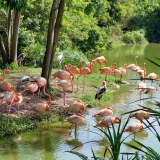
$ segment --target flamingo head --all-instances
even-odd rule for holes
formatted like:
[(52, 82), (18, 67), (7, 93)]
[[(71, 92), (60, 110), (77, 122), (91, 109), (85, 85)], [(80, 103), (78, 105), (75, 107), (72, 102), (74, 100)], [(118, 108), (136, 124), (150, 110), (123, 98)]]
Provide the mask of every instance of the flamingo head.
[(21, 99), (16, 95), (14, 99), (15, 102), (17, 102)]
[(103, 63), (107, 63), (107, 60), (105, 59), (104, 58)]
[(120, 123), (121, 122), (120, 118), (116, 117), (114, 121), (114, 123)]
[(127, 68), (127, 64), (125, 62), (124, 66), (125, 70)]
[(46, 111), (50, 110), (50, 109), (49, 105), (46, 105), (45, 109)]
[(139, 129), (142, 130), (144, 129), (143, 125), (141, 125)]
[(83, 103), (80, 107), (81, 110), (85, 110), (86, 109)]
[(139, 57), (137, 56), (134, 58), (139, 59)]

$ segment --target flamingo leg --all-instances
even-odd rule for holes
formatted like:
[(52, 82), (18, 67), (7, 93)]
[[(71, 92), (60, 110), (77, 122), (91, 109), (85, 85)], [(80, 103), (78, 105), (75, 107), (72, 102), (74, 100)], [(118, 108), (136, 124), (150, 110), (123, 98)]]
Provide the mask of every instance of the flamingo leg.
[(65, 105), (65, 101), (66, 103), (65, 98), (65, 90), (63, 91), (64, 95), (63, 97), (64, 101), (64, 105)]
[(83, 86), (83, 91), (84, 93), (85, 81), (85, 76), (84, 74)]
[(78, 89), (78, 80), (81, 75), (80, 74), (77, 78), (77, 91)]
[(75, 124), (75, 138), (76, 140), (77, 130), (77, 124)]

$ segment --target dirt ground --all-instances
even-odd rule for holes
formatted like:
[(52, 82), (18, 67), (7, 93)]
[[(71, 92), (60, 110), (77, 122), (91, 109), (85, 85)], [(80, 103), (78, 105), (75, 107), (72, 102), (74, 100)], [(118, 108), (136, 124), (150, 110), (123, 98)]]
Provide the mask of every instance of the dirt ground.
[[(23, 85), (21, 86), (20, 86), (16, 89), (16, 93), (21, 93), (23, 96), (23, 101), (21, 105), (19, 105), (19, 109), (18, 111), (18, 106), (11, 106), (5, 102), (4, 103), (0, 105), (0, 112), (3, 114), (10, 114), (15, 115), (19, 114), (20, 115), (29, 114), (32, 112), (34, 112), (34, 107), (35, 109), (36, 104), (42, 101), (48, 101), (48, 97), (41, 93), (41, 97), (38, 97), (36, 92), (34, 96), (30, 93), (26, 91), (24, 93), (25, 86)], [(83, 94), (83, 86), (79, 86), (79, 87), (78, 91), (77, 88), (76, 84), (73, 88), (73, 93), (72, 91), (72, 87), (69, 87), (66, 91), (66, 105), (64, 105), (63, 96), (64, 94), (63, 89), (57, 86), (58, 79), (55, 79), (51, 81), (51, 86), (54, 88), (56, 88), (58, 93), (59, 93), (60, 97), (55, 97), (53, 94), (51, 97), (52, 101), (50, 107), (50, 112), (59, 112), (64, 111), (66, 107), (72, 103), (73, 101), (77, 100), (75, 95), (78, 94)], [(0, 101), (3, 99), (5, 92), (1, 90), (0, 91)], [(87, 90), (85, 87), (85, 92), (87, 92)], [(10, 107), (10, 113), (8, 110)], [(28, 85), (31, 83), (29, 82), (27, 85)]]

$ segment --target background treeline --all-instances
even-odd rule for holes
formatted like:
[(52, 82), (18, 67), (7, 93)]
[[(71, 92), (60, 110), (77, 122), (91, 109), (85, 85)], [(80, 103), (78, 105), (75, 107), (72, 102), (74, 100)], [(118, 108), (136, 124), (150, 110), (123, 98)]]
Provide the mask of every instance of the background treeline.
[[(100, 53), (107, 49), (111, 49), (114, 45), (131, 44), (156, 43), (160, 42), (160, 4), (159, 0), (67, 0), (64, 13), (61, 31), (59, 37), (57, 48), (57, 52), (64, 51), (66, 54), (74, 50), (75, 51), (81, 52), (87, 55)], [(54, 0), (30, 0), (26, 1), (22, 9), (21, 7), (21, 14), (20, 23), (17, 52), (18, 56), (26, 47), (30, 54), (29, 55), (28, 62), (33, 62), (34, 59), (36, 59), (39, 66), (42, 66), (44, 53), (46, 48), (46, 42), (49, 18), (52, 4)], [(4, 43), (7, 41), (6, 36), (7, 17), (8, 15), (7, 10), (4, 6), (4, 1), (0, 0), (0, 34), (3, 39)]]

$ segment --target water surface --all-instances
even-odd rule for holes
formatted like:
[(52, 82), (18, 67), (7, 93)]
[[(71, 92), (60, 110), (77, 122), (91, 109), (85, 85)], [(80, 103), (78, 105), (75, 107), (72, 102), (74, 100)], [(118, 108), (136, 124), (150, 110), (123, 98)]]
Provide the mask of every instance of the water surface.
[[(77, 134), (75, 135), (74, 129), (72, 130), (63, 127), (59, 128), (55, 128), (48, 126), (44, 129), (40, 129), (20, 134), (13, 137), (6, 137), (0, 140), (0, 159), (3, 160), (68, 160), (81, 160), (77, 156), (64, 151), (68, 151), (78, 146), (80, 146), (73, 150), (88, 156), (91, 160), (92, 155), (91, 148), (95, 151), (96, 154), (102, 156), (105, 148), (104, 146), (106, 143), (105, 139), (102, 134), (93, 126), (96, 124), (95, 119), (91, 116), (102, 108), (110, 106), (115, 110), (115, 115), (119, 116), (123, 113), (131, 110), (139, 108), (139, 104), (144, 105), (154, 108), (155, 106), (147, 102), (149, 101), (136, 101), (140, 99), (140, 93), (135, 89), (140, 81), (134, 81), (129, 79), (137, 78), (136, 73), (127, 70), (127, 74), (122, 78), (130, 83), (127, 85), (122, 84), (119, 89), (114, 94), (114, 100), (105, 105), (89, 110), (89, 114), (85, 116), (85, 124), (78, 127)], [(158, 63), (160, 62), (154, 57), (160, 58), (159, 53), (160, 49), (160, 45), (154, 44), (150, 44), (145, 46), (124, 46), (108, 51), (104, 52), (103, 55), (107, 58), (107, 62), (106, 66), (110, 66), (112, 63), (116, 62), (118, 67), (122, 67), (124, 63), (128, 64), (135, 63), (135, 55), (139, 56), (138, 65), (142, 67), (144, 62), (148, 63), (147, 64), (147, 75), (152, 72), (154, 72), (160, 76), (160, 69), (145, 58), (148, 58)], [(150, 131), (146, 130), (135, 135), (136, 139), (148, 146), (148, 145), (154, 148), (158, 152), (160, 145), (154, 135)], [(133, 150), (123, 145), (121, 151), (125, 152), (129, 152), (133, 151)], [(154, 99), (160, 101), (160, 92), (157, 92)], [(23, 139), (18, 143), (14, 142), (14, 139), (18, 137), (19, 136)], [(132, 139), (133, 135), (126, 140), (126, 142), (133, 143)], [(127, 115), (123, 117), (122, 122), (125, 122)], [(152, 83), (147, 80), (147, 84), (148, 86)], [(148, 95), (144, 95), (144, 99), (148, 97)], [(87, 142), (96, 140), (96, 142), (92, 142), (88, 143)], [(125, 132), (124, 137), (129, 134)], [(150, 120), (152, 121), (152, 117)]]

